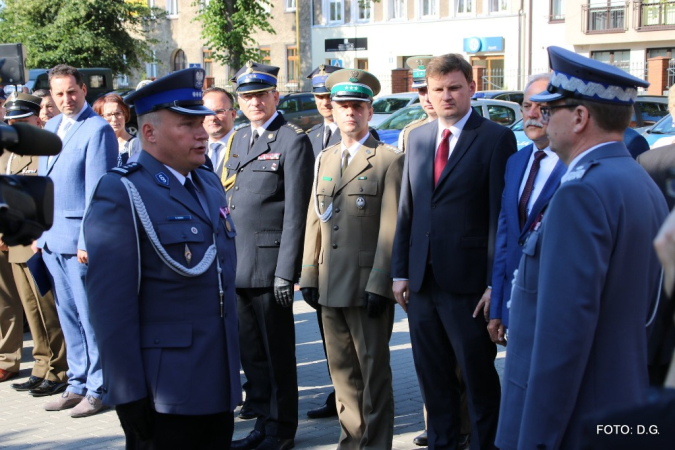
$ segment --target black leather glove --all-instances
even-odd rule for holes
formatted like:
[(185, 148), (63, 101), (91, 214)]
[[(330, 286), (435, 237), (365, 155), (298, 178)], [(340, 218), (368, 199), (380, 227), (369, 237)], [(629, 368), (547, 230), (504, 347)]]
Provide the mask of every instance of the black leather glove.
[(152, 410), (149, 398), (148, 397), (128, 403), (115, 406), (118, 417), (125, 428), (130, 429), (140, 440), (147, 440), (151, 439), (153, 433), (152, 426)]
[(319, 306), (318, 299), (319, 301), (319, 292), (318, 288), (306, 287), (308, 288), (301, 288), (301, 291), (303, 298), (307, 304), (316, 310), (318, 310)]
[(274, 282), (274, 294), (276, 301), (280, 306), (284, 307), (288, 307), (292, 306), (293, 300), (293, 284), (292, 282), (279, 277), (275, 277)]
[(377, 294), (366, 292), (365, 295), (366, 300), (367, 312), (369, 318), (377, 318), (383, 314), (387, 306), (391, 302), (388, 298), (381, 296)]

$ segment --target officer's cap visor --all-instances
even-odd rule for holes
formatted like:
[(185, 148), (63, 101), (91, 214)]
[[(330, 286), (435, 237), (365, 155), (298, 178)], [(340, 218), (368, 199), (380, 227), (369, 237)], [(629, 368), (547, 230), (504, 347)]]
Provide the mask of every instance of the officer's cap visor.
[(268, 84), (256, 83), (248, 83), (239, 86), (235, 89), (237, 93), (250, 93), (267, 91), (276, 89), (276, 86), (272, 86)]

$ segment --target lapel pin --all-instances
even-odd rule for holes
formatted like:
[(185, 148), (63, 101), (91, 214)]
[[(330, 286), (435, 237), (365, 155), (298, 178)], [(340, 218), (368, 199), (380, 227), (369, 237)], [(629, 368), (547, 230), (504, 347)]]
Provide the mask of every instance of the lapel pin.
[(191, 262), (192, 258), (192, 253), (187, 244), (185, 244), (185, 248), (184, 255), (186, 262), (188, 265), (189, 266)]

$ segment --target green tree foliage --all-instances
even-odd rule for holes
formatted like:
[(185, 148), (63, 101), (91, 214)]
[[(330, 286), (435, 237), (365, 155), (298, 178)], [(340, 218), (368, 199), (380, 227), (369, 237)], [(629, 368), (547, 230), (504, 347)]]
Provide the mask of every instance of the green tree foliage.
[(156, 20), (165, 16), (165, 11), (158, 8), (149, 8), (144, 0), (4, 0), (5, 7), (0, 11), (0, 42), (22, 43), (27, 51), (26, 67), (31, 68), (50, 68), (62, 62), (77, 67), (106, 67), (118, 74), (130, 74), (132, 70), (141, 68), (143, 62), (151, 60), (151, 45), (155, 41), (143, 39), (143, 35)]
[(252, 35), (260, 31), (276, 34), (269, 21), (273, 16), (265, 10), (265, 5), (271, 6), (271, 2), (267, 0), (211, 0), (207, 2), (203, 0), (194, 0), (193, 5), (200, 7), (200, 11), (195, 20), (199, 20), (202, 24), (202, 33), (201, 37), (207, 41), (207, 45), (213, 52), (214, 58), (236, 70), (243, 65), (242, 62), (249, 60), (260, 60), (260, 54), (257, 44)]

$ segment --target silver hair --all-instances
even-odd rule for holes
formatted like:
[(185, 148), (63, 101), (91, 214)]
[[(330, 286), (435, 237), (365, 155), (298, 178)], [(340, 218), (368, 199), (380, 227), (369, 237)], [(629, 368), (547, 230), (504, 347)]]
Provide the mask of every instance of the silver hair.
[(546, 72), (548, 73), (542, 73), (531, 75), (528, 79), (527, 83), (523, 91), (524, 92), (525, 92), (529, 89), (531, 85), (538, 81), (543, 80), (549, 81), (551, 76), (550, 72)]

